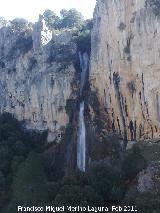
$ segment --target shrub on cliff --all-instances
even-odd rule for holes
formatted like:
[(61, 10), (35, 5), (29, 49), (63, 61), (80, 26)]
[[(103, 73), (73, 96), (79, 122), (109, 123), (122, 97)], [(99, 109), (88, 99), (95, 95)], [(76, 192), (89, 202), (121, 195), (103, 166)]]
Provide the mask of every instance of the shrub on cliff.
[(44, 19), (47, 25), (47, 27), (50, 27), (48, 28), (53, 29), (54, 28), (55, 29), (59, 28), (60, 23), (60, 19), (56, 14), (55, 12), (48, 9), (46, 9), (43, 14)]
[(139, 172), (143, 170), (146, 166), (146, 162), (138, 146), (134, 145), (132, 149), (127, 151), (124, 157), (122, 168), (122, 170), (124, 174), (124, 178), (127, 179), (134, 179)]
[(28, 35), (30, 36), (24, 36), (23, 34), (21, 35), (17, 38), (17, 39), (15, 43), (15, 48), (16, 48), (24, 54), (28, 52), (30, 50), (31, 50), (33, 45), (32, 36)]
[(33, 43), (32, 36), (30, 34), (26, 35), (25, 35), (23, 31), (22, 33), (20, 33), (16, 40), (12, 46), (12, 47), (8, 53), (7, 58), (8, 56), (8, 60), (9, 60), (14, 57), (19, 57), (19, 56), (21, 53), (24, 54), (28, 52), (28, 51), (32, 49), (33, 45)]
[(66, 103), (65, 109), (67, 114), (69, 118), (70, 123), (71, 122), (73, 117), (73, 113), (76, 108), (76, 104), (77, 104), (75, 99), (68, 99), (67, 98)]
[(9, 50), (7, 57), (8, 60), (12, 59), (13, 57), (15, 58), (20, 56), (20, 54), (24, 54), (31, 50), (33, 46), (32, 35), (33, 28), (33, 24), (24, 19), (17, 18), (13, 20), (9, 23), (8, 29), (10, 33), (10, 35), (15, 36), (15, 38), (12, 42), (12, 45), (10, 49)]
[(87, 52), (90, 56), (91, 48), (91, 32), (88, 30), (84, 30), (86, 31), (83, 31), (79, 34), (78, 39), (77, 45), (78, 51), (80, 51), (82, 53)]
[(67, 44), (58, 45), (54, 43), (53, 42), (52, 47), (50, 51), (49, 58), (48, 56), (47, 62), (50, 63), (54, 62), (61, 63), (61, 66), (59, 70), (60, 71), (66, 68), (71, 63), (75, 60), (75, 56), (72, 46)]
[(22, 18), (15, 18), (17, 19), (13, 19), (10, 23), (10, 26), (9, 26), (12, 31), (15, 32), (32, 32), (33, 28), (33, 24)]

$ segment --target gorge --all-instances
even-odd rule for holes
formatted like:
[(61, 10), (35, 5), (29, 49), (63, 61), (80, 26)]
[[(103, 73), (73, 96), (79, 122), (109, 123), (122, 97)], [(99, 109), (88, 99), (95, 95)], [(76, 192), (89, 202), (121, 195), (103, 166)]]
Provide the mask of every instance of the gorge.
[[(80, 97), (80, 102), (85, 101), (84, 106), (88, 114), (88, 123), (97, 131), (92, 134), (93, 140), (100, 138), (104, 134), (118, 134), (121, 139), (134, 141), (148, 139), (159, 138), (160, 122), (159, 116), (160, 112), (159, 95), (160, 80), (159, 69), (159, 18), (155, 16), (150, 7), (146, 7), (145, 0), (135, 1), (115, 1), (111, 0), (105, 1), (98, 0), (95, 8), (93, 22), (93, 28), (91, 34), (91, 54), (85, 50), (78, 50), (76, 41), (73, 38), (77, 32), (73, 29), (64, 30), (60, 33), (54, 33), (48, 29), (42, 16), (40, 16), (39, 20), (34, 26), (32, 30), (28, 23), (19, 23), (24, 26), (19, 30), (11, 23), (6, 26), (1, 27), (0, 32), (1, 61), (0, 84), (1, 91), (0, 104), (1, 113), (6, 112), (12, 113), (17, 119), (23, 122), (25, 127), (42, 131), (48, 130), (48, 141), (60, 141), (67, 123), (72, 123), (65, 110), (67, 100), (72, 100), (76, 103)], [(95, 107), (89, 103), (88, 99), (96, 99)], [(96, 121), (97, 117), (103, 125), (99, 128)], [(81, 130), (85, 127), (78, 122)], [(82, 103), (80, 112), (84, 111)], [(79, 67), (75, 67), (75, 63), (79, 63)], [(98, 106), (98, 114), (94, 109)], [(86, 132), (86, 140), (90, 137)], [(82, 42), (81, 46), (88, 46)], [(90, 128), (87, 124), (86, 131)], [(83, 121), (80, 115), (79, 120)], [(82, 140), (78, 137), (78, 141)]]
[(83, 95), (84, 93), (85, 86), (88, 81), (87, 79), (88, 77), (89, 63), (88, 54), (86, 53), (81, 54), (81, 52), (79, 52), (79, 58), (81, 71), (80, 80), (80, 99), (82, 99), (80, 103), (79, 120), (78, 140), (77, 143), (77, 166), (81, 171), (85, 171), (86, 157), (86, 129), (85, 125), (84, 112), (85, 104)]
[[(89, 205), (107, 205), (127, 203), (127, 205), (136, 204), (146, 213), (152, 213), (147, 203), (155, 197), (159, 200), (160, 194), (160, 164), (160, 76), (160, 16), (152, 5), (151, 0), (97, 0), (92, 20), (85, 20), (81, 26), (50, 28), (41, 14), (37, 23), (33, 24), (21, 19), (16, 19), (10, 22), (4, 23), (0, 27), (0, 111), (2, 118), (0, 117), (0, 160), (6, 159), (0, 168), (0, 179), (2, 171), (6, 176), (6, 183), (12, 185), (14, 197), (21, 197), (19, 191), (23, 191), (23, 187), (15, 185), (20, 182), (21, 176), (25, 179), (32, 172), (44, 164), (44, 173), (40, 170), (43, 182), (42, 187), (47, 186), (50, 198), (42, 198), (56, 205), (67, 204), (80, 205), (84, 204)], [(33, 191), (28, 185), (24, 190), (29, 198), (31, 193), (37, 190), (37, 184)], [(17, 128), (14, 133), (9, 123)], [(9, 164), (5, 163), (7, 157), (10, 159)], [(4, 196), (3, 200), (13, 200)], [(3, 213), (13, 212), (10, 210)], [(8, 170), (4, 169), (6, 165)], [(10, 153), (12, 157), (8, 157)]]

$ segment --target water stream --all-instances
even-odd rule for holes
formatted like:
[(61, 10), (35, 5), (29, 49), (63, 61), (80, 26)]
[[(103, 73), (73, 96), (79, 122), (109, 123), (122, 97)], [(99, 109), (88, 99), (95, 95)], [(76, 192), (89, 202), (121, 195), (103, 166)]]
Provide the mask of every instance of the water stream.
[(87, 78), (88, 64), (89, 60), (88, 55), (87, 53), (83, 53), (83, 55), (80, 51), (79, 53), (79, 58), (81, 71), (80, 84), (80, 96), (82, 96), (84, 88), (86, 84)]
[(82, 100), (80, 104), (79, 119), (79, 128), (78, 132), (77, 147), (77, 168), (81, 171), (85, 172), (86, 166), (86, 131), (84, 115), (84, 107), (85, 109), (84, 97), (82, 98), (83, 94), (84, 89), (87, 81), (87, 75), (89, 60), (88, 55), (87, 53), (83, 53), (79, 52), (79, 56), (81, 71), (80, 88), (80, 98), (81, 96)]
[(78, 135), (77, 152), (77, 165), (78, 169), (85, 172), (86, 150), (86, 133), (84, 117), (84, 101), (80, 103), (79, 121), (79, 128)]

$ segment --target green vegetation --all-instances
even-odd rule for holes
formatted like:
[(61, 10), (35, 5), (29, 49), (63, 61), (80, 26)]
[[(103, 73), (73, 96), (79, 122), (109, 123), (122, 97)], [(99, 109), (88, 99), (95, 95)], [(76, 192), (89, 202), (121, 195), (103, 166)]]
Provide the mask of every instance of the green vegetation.
[(73, 8), (73, 9), (68, 10), (64, 9), (62, 9), (60, 13), (60, 17), (57, 16), (54, 11), (52, 11), (48, 9), (43, 13), (43, 15), (48, 27), (51, 29), (59, 29), (68, 28), (72, 28), (76, 27), (76, 28), (80, 29), (84, 23), (84, 19), (81, 13), (77, 11), (77, 10)]
[(47, 26), (51, 29), (58, 29), (60, 24), (60, 19), (56, 14), (55, 12), (48, 9), (46, 9), (43, 14), (45, 22), (46, 22)]
[(132, 149), (127, 151), (125, 155), (125, 157), (123, 161), (123, 167), (122, 165), (123, 170), (124, 178), (128, 180), (128, 179), (132, 179), (136, 177), (136, 175), (146, 167), (146, 162), (142, 154), (141, 155), (141, 151), (137, 145), (134, 145)]
[[(43, 206), (48, 205), (61, 205), (100, 206), (120, 204), (125, 204), (126, 200), (125, 197), (135, 181), (139, 172), (146, 168), (150, 161), (159, 161), (159, 151), (158, 144), (146, 145), (144, 144), (134, 145), (133, 148), (123, 152), (116, 136), (104, 137), (94, 146), (91, 154), (92, 158), (88, 170), (84, 173), (77, 171), (68, 172), (67, 175), (64, 175), (63, 168), (63, 160), (64, 150), (60, 144), (56, 144), (48, 145), (45, 143), (46, 139), (46, 134), (39, 134), (27, 131), (22, 128), (20, 123), (13, 117), (6, 113), (0, 116), (0, 198), (0, 211), (3, 213), (17, 213), (16, 208), (17, 204), (26, 205), (30, 206), (35, 205)], [(141, 213), (148, 213), (153, 212), (158, 213), (160, 205), (160, 186), (154, 192), (136, 193), (130, 202), (135, 204)], [(66, 105), (66, 112), (71, 113), (75, 106), (75, 100), (69, 99)], [(67, 129), (72, 128), (69, 123)], [(155, 176), (159, 182), (159, 176)], [(156, 150), (158, 152), (155, 157)]]
[[(30, 49), (31, 51), (31, 49), (33, 45), (32, 36), (30, 35), (25, 37), (23, 33), (17, 38), (17, 39), (15, 43), (15, 47), (24, 54), (28, 52)], [(14, 49), (10, 50), (14, 52), (15, 50), (13, 46), (13, 48)]]
[(86, 52), (89, 53), (90, 56), (91, 48), (91, 34), (90, 30), (84, 30), (80, 32), (78, 37), (77, 48), (78, 46), (78, 51), (82, 52), (82, 53)]
[[(153, 169), (154, 167), (154, 171), (157, 171), (157, 175), (152, 176), (154, 180), (155, 189), (148, 190), (143, 192), (138, 192), (136, 191), (133, 195), (132, 200), (130, 200), (130, 204), (134, 204), (137, 208), (139, 212), (144, 213), (158, 213), (160, 208), (160, 184), (159, 180), (160, 180), (159, 176), (160, 172), (159, 167), (157, 166), (160, 159), (160, 145), (148, 142), (140, 142), (140, 143), (136, 145), (133, 149), (128, 151), (127, 155), (131, 156), (129, 157), (126, 156), (126, 161), (128, 161), (128, 164), (127, 162), (123, 165), (128, 165), (123, 169), (127, 172), (125, 177), (130, 176), (130, 180), (134, 180), (134, 176), (140, 171), (146, 167), (151, 164), (154, 165), (154, 164), (156, 165), (151, 168)], [(145, 179), (147, 185), (147, 178), (146, 180)], [(135, 161), (139, 160), (138, 161), (138, 162)]]
[[(67, 9), (62, 9), (60, 13), (60, 17), (59, 17), (52, 11), (47, 9), (43, 14), (45, 20), (48, 27), (52, 30), (56, 32), (58, 31), (59, 33), (65, 29), (74, 29), (73, 37), (72, 41), (76, 42), (77, 44), (77, 52), (81, 51), (82, 53), (87, 52), (90, 56), (91, 46), (91, 38), (92, 20), (84, 20), (82, 14), (75, 9), (65, 10)], [(60, 46), (53, 42), (52, 45), (50, 53), (47, 61), (50, 63), (55, 62), (60, 63), (59, 71), (62, 71), (66, 69), (70, 64), (70, 63), (74, 63), (76, 69), (79, 69), (79, 65), (78, 58), (74, 51), (74, 46), (70, 44), (68, 45), (65, 44)]]
[(74, 8), (69, 10), (63, 9), (62, 9), (60, 13), (61, 15), (61, 28), (70, 28), (77, 27), (78, 29), (81, 28), (84, 22), (84, 20), (82, 14), (79, 12)]
[(26, 160), (21, 163), (17, 169), (17, 171), (15, 175), (14, 175), (12, 187), (12, 196), (11, 201), (7, 209), (8, 213), (10, 212), (15, 213), (17, 212), (17, 207), (19, 203), (23, 206), (31, 206), (33, 205), (40, 206), (44, 204), (48, 201), (49, 196), (48, 194), (46, 182), (46, 178), (40, 157), (39, 156), (36, 152), (30, 152)]
[(68, 114), (70, 122), (71, 122), (73, 117), (73, 113), (76, 108), (76, 100), (74, 99), (68, 99), (67, 98), (66, 103), (65, 109), (67, 114)]
[(156, 162), (160, 161), (160, 145), (155, 143), (152, 143), (142, 142), (138, 144), (139, 148), (140, 148), (141, 152), (147, 163), (152, 162)]
[(20, 18), (15, 18), (17, 19), (13, 19), (10, 23), (10, 27), (9, 27), (12, 32), (32, 32), (33, 30), (33, 23), (27, 21), (27, 20)]
[(98, 178), (103, 178), (98, 174), (94, 174), (95, 170), (91, 169), (89, 173), (85, 174), (77, 171), (73, 173), (68, 176), (64, 177), (61, 183), (61, 187), (55, 199), (55, 204), (58, 205), (80, 205), (85, 206), (89, 205), (94, 206), (104, 205), (104, 200), (96, 188), (97, 187), (98, 189), (98, 183), (102, 180)]
[[(9, 25), (7, 26), (8, 30), (8, 36), (10, 37), (14, 37), (17, 39), (15, 39), (9, 52), (8, 51), (7, 59), (10, 60), (11, 58), (15, 58), (20, 56), (20, 54), (24, 54), (28, 52), (28, 51), (32, 49), (33, 45), (32, 36), (33, 28), (33, 24), (24, 19), (18, 18), (15, 19), (9, 22)], [(5, 19), (4, 21), (3, 18), (0, 21), (3, 25), (5, 23)], [(3, 69), (3, 65), (1, 65), (2, 67)], [(13, 38), (11, 38), (12, 41)]]
[[(28, 155), (31, 150), (37, 152), (37, 153), (41, 152), (41, 148), (44, 146), (46, 135), (45, 133), (41, 134), (37, 134), (36, 132), (30, 132), (23, 130), (23, 129), (18, 121), (11, 115), (7, 113), (0, 115), (0, 158), (1, 162), (0, 167), (0, 186), (1, 190), (0, 195), (0, 210), (5, 204), (7, 205), (12, 196), (11, 191), (11, 185), (14, 185), (14, 183), (20, 180), (17, 180), (18, 176), (21, 181), (25, 181), (22, 177), (24, 174), (25, 177), (26, 173), (22, 174), (23, 172), (22, 168), (24, 165), (23, 161), (24, 162), (27, 157), (28, 159)], [(31, 172), (31, 168), (29, 168), (30, 170), (30, 175), (32, 174)], [(13, 186), (13, 194), (15, 188)], [(21, 168), (21, 162), (23, 166)], [(19, 190), (18, 187), (17, 190)], [(33, 166), (33, 161), (32, 164)], [(19, 187), (20, 189), (20, 184)]]
[(142, 213), (159, 213), (160, 207), (160, 190), (157, 192), (147, 192), (139, 194), (136, 199), (136, 205), (138, 210)]
[(110, 203), (116, 203), (120, 202), (123, 198), (124, 194), (124, 188), (122, 184), (122, 180), (120, 171), (118, 171), (116, 167), (109, 165), (107, 161), (103, 160), (105, 161), (101, 161), (92, 166), (89, 172), (90, 181), (92, 186), (95, 190), (103, 199), (105, 204)]
[(54, 43), (52, 43), (51, 51), (47, 61), (50, 63), (54, 62), (61, 63), (61, 67), (63, 68), (67, 68), (65, 67), (69, 65), (75, 60), (75, 55), (73, 51), (72, 46), (67, 44), (66, 46), (66, 44), (58, 45)]
[(55, 199), (55, 204), (58, 205), (66, 205), (64, 206), (71, 205), (80, 205), (84, 206), (91, 205), (97, 205), (95, 206), (102, 204), (101, 200), (103, 199), (95, 192), (95, 191), (92, 187), (87, 185), (82, 187), (78, 185), (74, 185), (75, 184), (71, 185), (64, 185), (60, 190)]
[(9, 58), (7, 59), (10, 59), (14, 57), (18, 57), (20, 54), (24, 54), (28, 52), (28, 51), (32, 49), (33, 45), (33, 42), (31, 34), (26, 34), (25, 32), (21, 32), (17, 37), (17, 38), (9, 52), (7, 57)]
[(91, 154), (92, 160), (101, 160), (107, 158), (109, 155), (111, 158), (111, 159), (115, 160), (119, 158), (120, 156), (121, 151), (121, 147), (119, 143), (118, 138), (117, 136), (108, 137), (110, 136), (106, 137), (102, 137), (101, 141), (98, 142), (100, 143), (96, 143), (93, 145)]
[[(43, 15), (45, 20), (48, 27), (55, 32), (59, 32), (59, 33), (65, 29), (74, 29), (73, 38), (73, 42), (74, 40), (77, 44), (78, 53), (80, 50), (82, 53), (87, 52), (90, 56), (91, 46), (91, 34), (92, 24), (93, 26), (92, 20), (84, 20), (82, 14), (75, 9), (65, 10), (67, 9), (62, 9), (60, 13), (60, 17), (59, 17), (52, 11), (48, 9), (43, 13)], [(71, 45), (65, 45), (57, 46), (54, 42), (52, 45), (52, 50), (48, 58), (48, 62), (52, 62), (55, 61), (63, 64), (62, 68), (60, 68), (60, 70), (65, 69), (69, 64), (71, 62), (77, 63), (77, 60), (78, 56), (77, 58), (74, 52), (73, 54), (73, 46)]]
[(75, 99), (68, 99), (67, 98), (66, 103), (65, 109), (67, 114), (69, 118), (69, 122), (66, 127), (65, 132), (66, 135), (70, 135), (71, 136), (73, 132), (74, 127), (73, 127), (72, 123), (73, 117), (73, 115), (76, 109), (77, 103)]

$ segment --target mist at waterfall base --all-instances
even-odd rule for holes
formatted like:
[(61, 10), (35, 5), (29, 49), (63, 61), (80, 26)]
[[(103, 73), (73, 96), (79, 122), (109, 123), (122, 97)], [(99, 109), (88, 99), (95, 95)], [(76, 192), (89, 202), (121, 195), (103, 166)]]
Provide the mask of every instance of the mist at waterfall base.
[[(84, 106), (85, 108), (84, 97), (80, 104), (79, 117), (79, 128), (78, 132), (77, 147), (77, 168), (81, 171), (85, 172), (86, 166), (86, 131), (84, 115)], [(86, 83), (87, 78), (88, 64), (88, 55), (87, 53), (83, 53), (79, 52), (79, 56), (81, 72), (80, 85), (80, 97), (82, 97), (84, 88)]]

